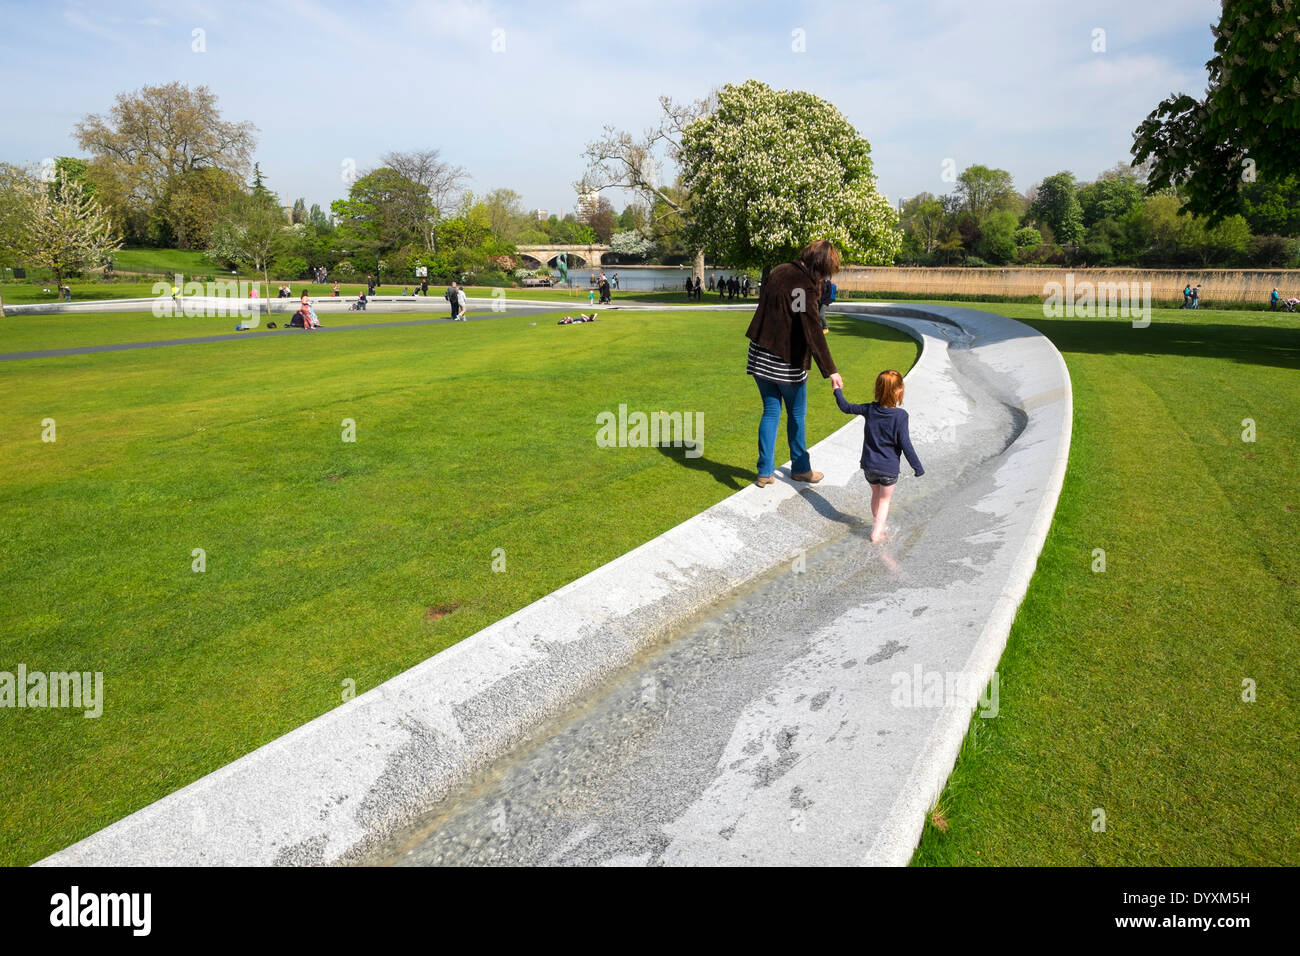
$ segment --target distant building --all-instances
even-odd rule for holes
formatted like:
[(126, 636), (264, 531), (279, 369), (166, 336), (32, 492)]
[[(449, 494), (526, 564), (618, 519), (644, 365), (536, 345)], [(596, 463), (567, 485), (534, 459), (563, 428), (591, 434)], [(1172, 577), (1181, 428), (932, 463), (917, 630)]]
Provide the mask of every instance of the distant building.
[(579, 221), (586, 221), (598, 211), (599, 193), (593, 192), (580, 193), (577, 208), (577, 217)]
[(547, 209), (538, 208), (533, 211), (537, 221), (545, 221), (550, 217)]

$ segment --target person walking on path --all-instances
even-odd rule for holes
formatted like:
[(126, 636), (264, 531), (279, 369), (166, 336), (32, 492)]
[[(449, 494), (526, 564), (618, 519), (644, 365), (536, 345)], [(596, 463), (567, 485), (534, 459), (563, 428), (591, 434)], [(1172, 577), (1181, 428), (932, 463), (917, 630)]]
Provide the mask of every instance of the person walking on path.
[(452, 280), (444, 294), (444, 298), (449, 302), (451, 311), (451, 319), (456, 322), (460, 309), (460, 303), (459, 290), (456, 281)]
[(821, 294), (819, 300), (819, 313), (823, 330), (827, 329), (826, 313), (829, 307), (833, 304), (837, 297), (837, 285), (828, 278), (823, 280), (821, 288)]
[(1189, 282), (1183, 290), (1184, 300), (1182, 307), (1184, 309), (1192, 308), (1191, 302), (1192, 300), (1192, 290)]
[(775, 266), (762, 286), (759, 302), (745, 336), (749, 339), (746, 373), (754, 377), (763, 404), (758, 433), (757, 485), (761, 488), (774, 483), (776, 436), (783, 402), (786, 410), (788, 442), (793, 480), (816, 484), (824, 475), (812, 470), (806, 442), (805, 425), (807, 390), (806, 381), (811, 359), (815, 359), (824, 379), (828, 377), (837, 389), (844, 386), (822, 331), (817, 305), (822, 280), (839, 271), (840, 254), (828, 240), (809, 242), (794, 261)]
[(467, 321), (467, 300), (466, 293), (463, 287), (457, 289), (457, 293), (459, 321)]
[(1190, 294), (1191, 300), (1191, 304), (1190, 308), (1197, 311), (1199, 308), (1200, 295), (1199, 291), (1201, 287), (1198, 285), (1192, 289)]
[(1272, 290), (1270, 299), (1271, 305), (1271, 311), (1277, 312), (1280, 296), (1278, 289), (1275, 286)]
[(883, 538), (893, 490), (899, 478), (899, 457), (904, 455), (918, 478), (925, 472), (910, 441), (908, 413), (901, 408), (905, 385), (899, 372), (893, 369), (880, 372), (875, 385), (875, 401), (865, 404), (853, 404), (846, 401), (841, 387), (834, 387), (834, 396), (839, 407), (845, 414), (862, 415), (865, 421), (863, 447), (860, 463), (872, 492), (871, 507), (873, 522), (870, 540), (876, 543)]

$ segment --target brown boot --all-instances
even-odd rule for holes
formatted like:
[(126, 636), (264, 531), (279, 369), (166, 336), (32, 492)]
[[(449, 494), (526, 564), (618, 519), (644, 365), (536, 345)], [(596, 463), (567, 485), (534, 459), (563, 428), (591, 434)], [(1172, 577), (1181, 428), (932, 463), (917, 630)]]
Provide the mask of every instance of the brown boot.
[(820, 482), (824, 476), (821, 472), (811, 471), (800, 474), (792, 474), (792, 480), (801, 481), (809, 483), (815, 483)]
[(776, 482), (775, 476), (770, 475), (768, 476), (760, 476), (755, 479), (755, 484), (760, 487), (765, 487)]

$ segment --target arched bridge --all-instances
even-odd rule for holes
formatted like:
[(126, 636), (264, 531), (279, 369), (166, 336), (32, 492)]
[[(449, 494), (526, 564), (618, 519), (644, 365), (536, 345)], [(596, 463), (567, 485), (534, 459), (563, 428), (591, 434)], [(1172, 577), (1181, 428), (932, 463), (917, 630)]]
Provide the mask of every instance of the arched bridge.
[(553, 245), (516, 245), (516, 253), (518, 257), (535, 261), (539, 265), (556, 266), (555, 259), (561, 253), (567, 253), (569, 268), (588, 268), (602, 266), (602, 257), (611, 250), (607, 244), (569, 245), (551, 244)]

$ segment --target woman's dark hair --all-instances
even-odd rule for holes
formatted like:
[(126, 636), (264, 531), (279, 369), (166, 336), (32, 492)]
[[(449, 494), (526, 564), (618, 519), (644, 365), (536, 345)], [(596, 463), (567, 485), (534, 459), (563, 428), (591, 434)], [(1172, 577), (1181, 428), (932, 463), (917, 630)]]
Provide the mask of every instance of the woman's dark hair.
[(841, 263), (841, 257), (838, 251), (829, 240), (816, 240), (807, 244), (799, 254), (798, 261), (803, 264), (816, 279), (820, 280), (827, 279), (839, 271)]

